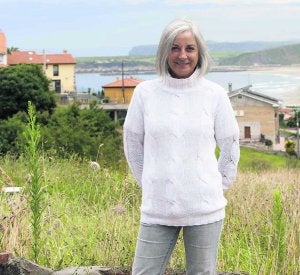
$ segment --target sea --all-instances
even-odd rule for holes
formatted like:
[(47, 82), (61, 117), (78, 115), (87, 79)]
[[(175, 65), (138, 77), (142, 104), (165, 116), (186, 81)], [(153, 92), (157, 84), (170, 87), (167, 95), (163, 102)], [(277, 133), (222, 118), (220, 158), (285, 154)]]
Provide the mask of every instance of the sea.
[[(248, 85), (252, 85), (252, 90), (280, 100), (283, 106), (300, 106), (300, 74), (292, 74), (269, 71), (237, 71), (233, 72), (211, 72), (206, 75), (206, 78), (217, 83), (227, 90), (229, 83), (232, 83), (232, 89), (234, 90), (244, 87)], [(115, 75), (101, 75), (97, 73), (76, 73), (76, 87), (78, 92), (86, 92), (97, 93), (101, 91), (103, 86), (114, 81), (118, 78), (121, 79), (121, 76)], [(148, 80), (156, 78), (157, 74), (141, 74), (137, 75), (126, 75), (123, 77), (132, 77), (144, 80)]]

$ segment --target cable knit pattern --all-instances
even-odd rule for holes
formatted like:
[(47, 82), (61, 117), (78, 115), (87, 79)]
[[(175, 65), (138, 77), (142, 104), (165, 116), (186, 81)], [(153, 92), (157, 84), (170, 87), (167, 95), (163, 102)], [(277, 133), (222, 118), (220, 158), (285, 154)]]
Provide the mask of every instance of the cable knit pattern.
[[(222, 87), (199, 76), (199, 72), (195, 71), (193, 75), (186, 79), (175, 79), (168, 76), (140, 83), (136, 88), (130, 104), (124, 125), (124, 147), (126, 158), (133, 173), (142, 190), (141, 221), (146, 223), (183, 226), (205, 224), (214, 222), (223, 219), (225, 215), (225, 207), (227, 202), (223, 195), (223, 189), (229, 188), (236, 175), (237, 165), (239, 156), (238, 133), (238, 128), (230, 102), (226, 92)], [(215, 150), (217, 142), (221, 150), (219, 160), (215, 156)]]
[(124, 139), (124, 149), (125, 155), (128, 160), (128, 163), (131, 170), (139, 186), (142, 187), (142, 183), (141, 178), (142, 180), (143, 162), (143, 140), (144, 136), (141, 134), (137, 134), (129, 130), (125, 130)]
[(239, 148), (239, 144), (238, 135), (234, 135), (236, 136), (233, 136), (222, 139), (217, 140), (217, 143), (220, 149), (220, 155), (218, 161), (218, 169), (222, 176), (222, 181), (224, 191), (225, 190), (229, 188), (235, 179), (237, 172), (237, 167), (240, 154)]

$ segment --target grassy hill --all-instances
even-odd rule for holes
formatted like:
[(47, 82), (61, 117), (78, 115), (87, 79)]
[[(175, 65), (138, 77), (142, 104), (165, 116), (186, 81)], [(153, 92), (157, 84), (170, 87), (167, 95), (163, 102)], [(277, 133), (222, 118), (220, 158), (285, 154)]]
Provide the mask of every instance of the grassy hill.
[[(254, 51), (235, 49), (237, 50), (222, 50), (222, 47), (218, 50), (210, 50), (210, 54), (215, 65), (230, 66), (230, 65), (237, 66), (269, 65), (285, 65), (300, 64), (300, 44), (293, 44), (264, 50)], [(123, 61), (127, 68), (137, 69), (142, 67), (147, 70), (154, 70), (155, 59), (155, 55), (137, 55), (96, 57), (98, 56), (90, 57), (77, 57), (76, 60), (78, 69), (98, 69), (120, 68)]]
[(218, 65), (234, 65), (241, 66), (264, 65), (285, 65), (300, 64), (300, 44), (290, 45), (271, 49), (254, 52), (248, 53), (243, 53), (239, 55), (231, 57), (226, 57), (219, 60)]

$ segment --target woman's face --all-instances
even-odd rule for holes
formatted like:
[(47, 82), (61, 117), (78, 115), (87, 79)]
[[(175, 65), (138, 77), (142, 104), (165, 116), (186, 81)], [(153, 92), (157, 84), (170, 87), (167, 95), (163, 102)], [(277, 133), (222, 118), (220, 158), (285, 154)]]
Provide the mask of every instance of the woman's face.
[(167, 61), (171, 71), (171, 75), (176, 78), (187, 78), (192, 75), (197, 65), (198, 61), (198, 47), (194, 36), (191, 31), (186, 31), (181, 33), (176, 36), (170, 51), (168, 55)]

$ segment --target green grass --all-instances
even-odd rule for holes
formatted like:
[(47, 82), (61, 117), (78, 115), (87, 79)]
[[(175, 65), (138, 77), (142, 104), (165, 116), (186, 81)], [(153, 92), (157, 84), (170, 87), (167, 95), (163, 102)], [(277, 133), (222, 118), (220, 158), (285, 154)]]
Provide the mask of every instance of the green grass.
[(242, 171), (258, 171), (272, 169), (277, 169), (281, 168), (290, 167), (290, 165), (293, 165), (295, 161), (287, 157), (274, 153), (263, 153), (254, 149), (243, 147), (241, 147), (241, 156), (239, 164), (239, 169)]
[[(54, 156), (46, 156), (40, 159), (44, 171), (41, 179), (46, 186), (44, 191), (46, 205), (41, 222), (41, 238), (44, 242), (39, 255), (39, 263), (45, 266), (58, 269), (63, 267), (96, 265), (105, 266), (131, 266), (135, 248), (135, 244), (139, 223), (139, 207), (141, 200), (141, 192), (131, 175), (127, 172), (113, 171), (105, 168), (93, 169), (87, 161), (73, 157), (69, 159), (61, 159)], [(280, 269), (289, 274), (297, 274), (300, 270), (299, 264), (300, 250), (300, 213), (299, 188), (300, 176), (299, 169), (287, 168), (287, 158), (282, 156), (262, 153), (242, 147), (239, 173), (236, 183), (226, 194), (228, 201), (227, 211), (218, 258), (218, 269), (222, 271), (235, 272), (243, 272), (247, 274), (276, 274), (280, 257)], [(0, 198), (0, 251), (13, 251), (18, 256), (31, 257), (30, 250), (31, 240), (29, 217), (29, 211), (22, 196), (18, 195), (9, 196), (1, 193)], [(9, 155), (0, 159), (0, 165), (13, 180), (17, 186), (26, 186), (26, 171), (24, 158), (15, 159)], [(184, 251), (181, 236), (168, 266), (173, 269), (182, 269), (184, 265)], [(285, 230), (283, 235), (278, 235), (281, 224), (275, 222), (273, 217), (279, 217), (282, 210), (284, 214)], [(276, 239), (284, 246), (284, 258), (280, 253)], [(274, 199), (274, 192), (280, 192), (280, 201)], [(257, 166), (259, 161), (268, 165)], [(0, 188), (5, 184), (0, 179)]]

